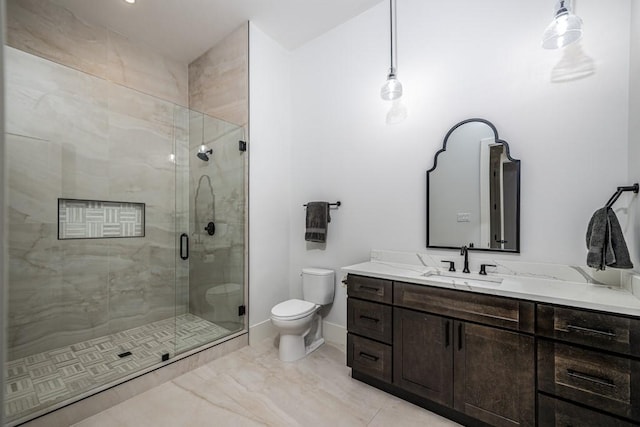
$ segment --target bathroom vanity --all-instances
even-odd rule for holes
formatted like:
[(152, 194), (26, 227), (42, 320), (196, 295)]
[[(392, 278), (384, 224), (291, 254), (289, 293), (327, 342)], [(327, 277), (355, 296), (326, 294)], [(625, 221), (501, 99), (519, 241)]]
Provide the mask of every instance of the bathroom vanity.
[(640, 424), (640, 301), (629, 291), (584, 283), (561, 282), (517, 276), (449, 274), (441, 269), (371, 261), (347, 268), (347, 365), (352, 368), (352, 377), (393, 394), (466, 425), (523, 426), (628, 426)]

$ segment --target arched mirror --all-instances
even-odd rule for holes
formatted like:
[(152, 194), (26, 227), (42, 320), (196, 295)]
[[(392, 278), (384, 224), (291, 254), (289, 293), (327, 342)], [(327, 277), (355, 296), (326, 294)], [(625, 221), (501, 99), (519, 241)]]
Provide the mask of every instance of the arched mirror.
[(433, 166), (427, 173), (427, 248), (461, 249), (462, 245), (474, 250), (520, 252), (520, 161), (511, 157), (507, 142), (500, 140), (496, 128), (488, 120), (473, 118), (461, 122), (452, 127), (445, 137), (443, 147), (435, 155)]

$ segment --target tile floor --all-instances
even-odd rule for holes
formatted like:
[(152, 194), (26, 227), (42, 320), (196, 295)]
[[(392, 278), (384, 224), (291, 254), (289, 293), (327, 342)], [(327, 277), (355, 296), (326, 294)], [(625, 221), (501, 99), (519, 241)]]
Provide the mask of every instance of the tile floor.
[[(114, 382), (141, 369), (160, 363), (163, 353), (175, 354), (215, 340), (230, 333), (228, 330), (191, 314), (185, 314), (121, 332), (7, 362), (6, 367), (7, 374), (5, 411), (8, 421), (18, 420), (31, 413), (38, 411), (75, 396), (83, 395), (97, 387)], [(131, 355), (122, 358), (117, 355), (130, 350)]]
[(214, 426), (412, 426), (446, 427), (458, 424), (350, 378), (350, 369), (345, 366), (345, 355), (343, 351), (326, 344), (306, 358), (292, 363), (281, 362), (271, 341), (267, 340), (257, 346), (244, 348), (205, 365), (74, 425), (75, 427)]

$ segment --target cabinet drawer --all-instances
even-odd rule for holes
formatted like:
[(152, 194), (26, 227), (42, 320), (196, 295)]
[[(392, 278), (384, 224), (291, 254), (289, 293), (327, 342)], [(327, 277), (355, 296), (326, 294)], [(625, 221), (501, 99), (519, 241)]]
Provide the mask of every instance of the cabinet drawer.
[(609, 355), (596, 351), (587, 350), (564, 344), (541, 339), (538, 343), (538, 387), (542, 391), (577, 402), (620, 416), (640, 421), (640, 362), (623, 357)]
[(630, 427), (635, 424), (618, 419), (614, 417), (597, 412), (563, 401), (544, 395), (538, 395), (538, 423), (539, 427), (600, 427), (604, 426), (611, 427)]
[(597, 313), (581, 310), (539, 304), (537, 308), (537, 333), (543, 336), (569, 342), (576, 343), (630, 355), (640, 356), (640, 320), (604, 313)]
[(354, 370), (367, 375), (380, 379), (389, 383), (392, 381), (392, 347), (375, 341), (353, 335), (349, 333), (347, 337), (347, 366), (349, 366)]
[(365, 337), (391, 344), (392, 340), (392, 307), (377, 303), (350, 298), (347, 300), (347, 327), (349, 332), (365, 336)]
[(347, 284), (348, 296), (378, 302), (390, 304), (392, 303), (392, 282), (388, 280), (360, 276), (349, 274), (347, 280)]
[(395, 305), (476, 322), (530, 333), (534, 333), (534, 304), (529, 302), (468, 292), (398, 282), (394, 283), (394, 299)]

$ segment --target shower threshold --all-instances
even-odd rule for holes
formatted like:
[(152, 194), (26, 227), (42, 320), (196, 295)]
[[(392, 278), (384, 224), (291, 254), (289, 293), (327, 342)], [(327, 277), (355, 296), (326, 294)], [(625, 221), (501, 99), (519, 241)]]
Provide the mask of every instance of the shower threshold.
[(86, 396), (96, 389), (162, 362), (168, 358), (229, 335), (232, 331), (191, 314), (183, 314), (174, 318), (170, 318), (102, 337), (96, 338), (10, 361), (5, 364), (6, 371), (5, 417), (8, 422), (24, 419), (33, 414), (38, 413), (58, 403), (74, 397)]

